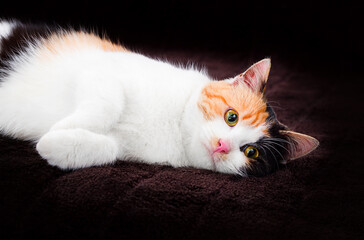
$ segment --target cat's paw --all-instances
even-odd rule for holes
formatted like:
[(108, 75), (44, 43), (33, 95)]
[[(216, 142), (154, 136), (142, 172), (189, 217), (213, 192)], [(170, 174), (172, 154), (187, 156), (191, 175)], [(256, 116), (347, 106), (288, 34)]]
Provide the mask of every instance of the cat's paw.
[(50, 165), (58, 167), (62, 169), (74, 169), (107, 164), (116, 160), (118, 150), (117, 145), (114, 140), (106, 136), (98, 134), (82, 129), (69, 129), (65, 130), (58, 130), (49, 132), (40, 139), (36, 147), (37, 151), (43, 158), (47, 160)]

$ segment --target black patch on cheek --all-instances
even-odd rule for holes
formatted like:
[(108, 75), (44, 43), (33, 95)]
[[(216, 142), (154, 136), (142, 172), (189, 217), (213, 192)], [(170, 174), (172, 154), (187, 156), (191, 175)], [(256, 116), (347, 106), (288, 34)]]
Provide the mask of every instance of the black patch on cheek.
[(246, 172), (248, 176), (262, 177), (268, 174), (273, 171), (270, 169), (270, 165), (261, 157), (256, 158), (258, 159), (251, 159), (250, 162), (249, 166), (246, 168)]
[(256, 159), (250, 159), (249, 167), (248, 166), (242, 170), (249, 176), (255, 176), (259, 177), (264, 176), (273, 172), (277, 170), (281, 167), (284, 160), (288, 153), (287, 148), (288, 150), (288, 139), (279, 132), (281, 130), (286, 130), (287, 127), (279, 123), (277, 119), (276, 115), (273, 109), (268, 102), (266, 104), (267, 108), (266, 109), (268, 116), (266, 120), (269, 124), (270, 128), (268, 129), (269, 137), (267, 136), (263, 137), (256, 142), (249, 144), (257, 148), (259, 152), (259, 157)]
[(269, 130), (270, 137), (263, 137), (257, 141), (254, 145), (259, 151), (259, 157), (256, 159), (251, 159), (249, 167), (245, 170), (249, 176), (264, 176), (273, 172), (279, 169), (282, 165), (286, 158), (288, 154), (289, 145), (289, 141), (286, 136), (280, 134), (279, 130), (287, 129), (286, 127), (277, 121), (273, 121)]

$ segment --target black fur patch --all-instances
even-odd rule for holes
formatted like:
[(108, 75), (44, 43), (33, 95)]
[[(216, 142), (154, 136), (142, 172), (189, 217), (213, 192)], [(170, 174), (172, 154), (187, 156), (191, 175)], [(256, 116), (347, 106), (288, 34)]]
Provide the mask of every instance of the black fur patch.
[(253, 159), (250, 163), (250, 168), (246, 169), (248, 176), (263, 176), (273, 172), (279, 169), (286, 158), (288, 154), (288, 139), (284, 136), (280, 134), (270, 137), (264, 137), (252, 145), (256, 147), (259, 151), (259, 155), (257, 159)]
[(3, 38), (1, 42), (0, 59), (0, 69), (9, 68), (9, 62), (14, 56), (18, 55), (28, 47), (32, 43), (42, 38), (45, 38), (51, 34), (49, 33), (55, 32), (55, 28), (50, 27), (41, 25), (27, 24), (28, 25), (17, 23), (12, 30), (9, 36)]
[(256, 142), (248, 145), (251, 145), (257, 148), (259, 152), (259, 155), (257, 159), (252, 159), (248, 168), (245, 170), (248, 176), (264, 176), (275, 171), (281, 167), (283, 162), (286, 158), (288, 154), (289, 144), (289, 139), (285, 136), (280, 133), (280, 130), (285, 130), (288, 128), (282, 124), (277, 120), (276, 115), (274, 111), (271, 106), (267, 102), (267, 111), (269, 115), (266, 121), (271, 123), (269, 131), (268, 129), (270, 137), (263, 137)]

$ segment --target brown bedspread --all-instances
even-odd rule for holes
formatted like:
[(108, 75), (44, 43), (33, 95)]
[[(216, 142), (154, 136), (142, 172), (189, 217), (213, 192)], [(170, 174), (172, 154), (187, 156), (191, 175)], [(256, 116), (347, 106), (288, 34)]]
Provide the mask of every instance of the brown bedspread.
[[(190, 239), (204, 237), (211, 239), (224, 239), (238, 237), (249, 239), (268, 237), (272, 239), (344, 238), (348, 237), (357, 238), (361, 228), (362, 202), (362, 177), (358, 178), (363, 165), (361, 159), (349, 157), (353, 150), (360, 150), (359, 125), (343, 123), (342, 114), (351, 116), (351, 108), (347, 109), (338, 76), (320, 67), (307, 66), (305, 61), (290, 61), (272, 54), (272, 68), (267, 90), (268, 98), (276, 110), (279, 119), (293, 129), (314, 136), (322, 143), (317, 150), (308, 156), (290, 163), (276, 173), (260, 178), (244, 178), (189, 168), (175, 168), (120, 161), (111, 166), (95, 167), (74, 171), (62, 171), (49, 165), (37, 155), (32, 144), (1, 137), (0, 142), (0, 221), (0, 225), (5, 233), (21, 237), (33, 236), (79, 238), (91, 237), (121, 239), (125, 237)], [(210, 74), (218, 79), (233, 76), (264, 56), (257, 55), (254, 59), (245, 58), (243, 54), (202, 52), (143, 50), (153, 56), (166, 57), (173, 61), (195, 61), (206, 66)]]

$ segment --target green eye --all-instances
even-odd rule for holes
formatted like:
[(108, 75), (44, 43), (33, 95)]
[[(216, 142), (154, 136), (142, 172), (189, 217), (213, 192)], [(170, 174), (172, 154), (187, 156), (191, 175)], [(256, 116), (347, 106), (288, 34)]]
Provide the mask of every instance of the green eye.
[(258, 149), (252, 146), (249, 146), (245, 148), (244, 153), (246, 157), (255, 159), (256, 158), (259, 156), (259, 152)]
[(238, 114), (235, 110), (231, 109), (228, 109), (225, 114), (224, 118), (226, 123), (231, 127), (235, 126), (237, 124), (238, 120)]

